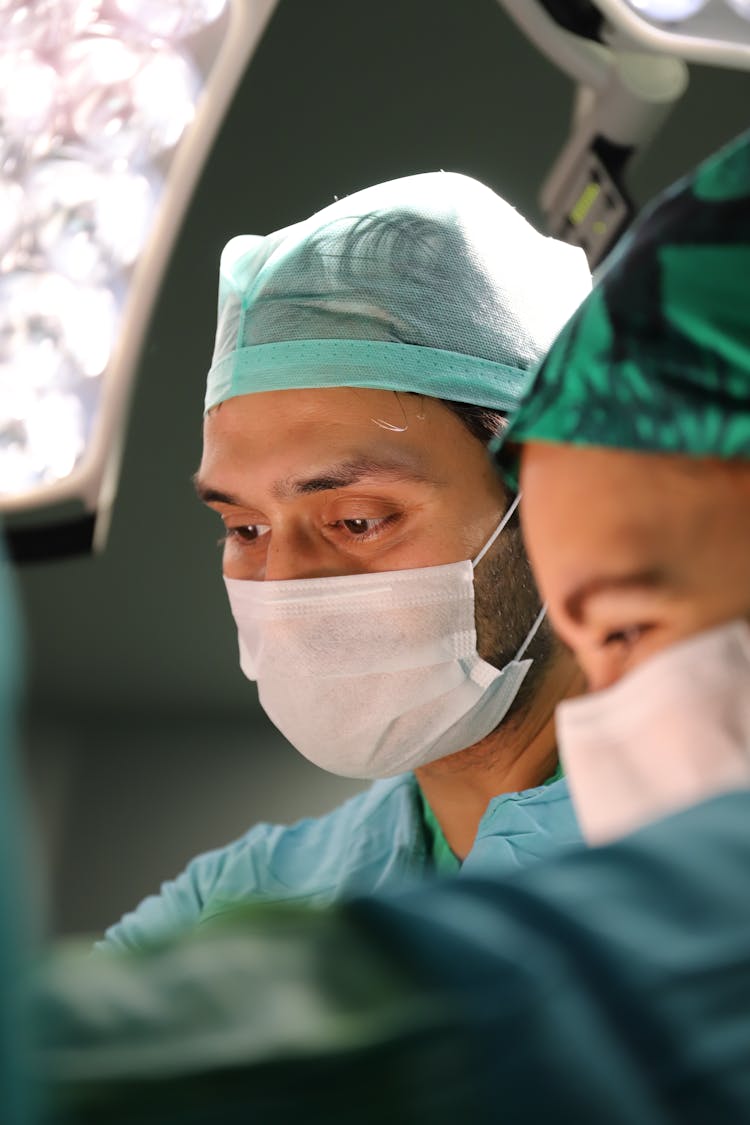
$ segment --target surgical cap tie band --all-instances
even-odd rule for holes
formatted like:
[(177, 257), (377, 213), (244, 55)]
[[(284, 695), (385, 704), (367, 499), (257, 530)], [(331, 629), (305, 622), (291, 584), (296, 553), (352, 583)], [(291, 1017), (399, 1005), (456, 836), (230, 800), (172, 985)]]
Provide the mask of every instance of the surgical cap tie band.
[(205, 411), (228, 399), (244, 394), (292, 389), (339, 387), (355, 387), (417, 393), (507, 412), (515, 411), (531, 373), (516, 367), (466, 354), (424, 346), (392, 342), (344, 339), (296, 340), (255, 345), (236, 349), (216, 362), (210, 371), (205, 402)]

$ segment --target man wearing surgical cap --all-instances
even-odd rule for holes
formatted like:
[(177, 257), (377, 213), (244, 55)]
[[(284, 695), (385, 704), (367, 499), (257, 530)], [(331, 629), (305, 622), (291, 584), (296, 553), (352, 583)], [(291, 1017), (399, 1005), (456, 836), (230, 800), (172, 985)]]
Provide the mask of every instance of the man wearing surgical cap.
[(302, 222), (266, 237), (233, 238), (222, 255), (216, 345), (207, 384), (203, 459), (196, 480), (198, 494), (224, 521), (223, 574), (238, 632), (241, 665), (271, 719), (297, 750), (322, 768), (350, 777), (375, 779), (375, 785), (326, 817), (283, 828), (261, 824), (228, 847), (195, 859), (184, 873), (107, 932), (109, 946), (136, 947), (151, 936), (177, 933), (241, 900), (268, 898), (327, 902), (347, 893), (383, 889), (431, 871), (504, 874), (579, 840), (557, 758), (552, 718), (555, 703), (578, 687), (578, 669), (551, 634), (521, 546), (515, 498), (492, 473), (484, 448), (517, 404), (530, 372), (591, 284), (583, 252), (539, 234), (490, 189), (460, 174), (435, 173), (411, 177), (358, 192)]
[(560, 705), (562, 751), (590, 847), (579, 847), (501, 879), (458, 879), (338, 904), (327, 910), (256, 907), (222, 919), (179, 944), (136, 957), (111, 954), (53, 966), (40, 992), (41, 1063), (56, 1076), (55, 1094), (83, 1120), (142, 1121), (144, 1108), (164, 1121), (372, 1122), (553, 1121), (567, 1125), (733, 1125), (750, 1120), (750, 712), (750, 319), (750, 133), (663, 197), (644, 217), (549, 353), (501, 452), (506, 473), (515, 473), (519, 444), (528, 542), (553, 619), (586, 668), (592, 694)]

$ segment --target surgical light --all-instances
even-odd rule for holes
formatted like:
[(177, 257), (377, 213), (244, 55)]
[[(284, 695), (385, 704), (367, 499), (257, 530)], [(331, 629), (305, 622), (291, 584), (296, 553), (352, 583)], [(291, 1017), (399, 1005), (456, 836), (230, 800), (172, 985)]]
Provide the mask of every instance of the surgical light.
[(750, 67), (750, 4), (744, 0), (636, 0), (595, 0), (610, 30), (623, 40), (643, 49), (668, 53), (690, 62), (746, 69)]
[(708, 0), (631, 0), (631, 7), (646, 16), (658, 21), (669, 23), (683, 20), (693, 15), (706, 6)]
[(530, 41), (576, 84), (570, 132), (543, 185), (539, 197), (550, 233), (582, 247), (595, 267), (619, 238), (635, 212), (625, 182), (632, 162), (649, 146), (688, 86), (688, 61), (750, 69), (750, 0), (497, 0)]
[(750, 0), (727, 0), (727, 2), (734, 11), (744, 19), (750, 20)]
[(104, 284), (119, 272), (133, 265), (147, 239), (161, 187), (156, 179), (130, 167), (107, 167), (90, 163), (71, 154), (66, 158), (45, 159), (35, 164), (24, 182), (26, 215), (29, 221), (26, 246), (18, 251), (29, 260), (43, 262), (62, 275), (80, 282), (92, 281)]
[(54, 133), (58, 99), (59, 80), (54, 68), (32, 51), (24, 48), (3, 50), (0, 56), (0, 167), (10, 170), (28, 156), (48, 151), (54, 142)]
[(89, 137), (96, 137), (96, 154), (111, 160), (122, 158), (138, 164), (154, 159), (177, 144), (193, 116), (200, 84), (196, 69), (180, 50), (171, 48), (164, 41), (125, 44), (112, 33), (85, 37), (73, 42), (60, 56), (62, 94), (67, 107), (66, 133), (79, 143), (86, 144)]
[(11, 548), (17, 557), (45, 556), (103, 543), (118, 471), (129, 393), (145, 328), (172, 245), (210, 145), (236, 87), (277, 0), (0, 0), (0, 507), (9, 522)]
[(177, 39), (186, 37), (196, 33), (219, 17), (225, 5), (226, 0), (195, 0), (191, 3), (153, 0), (115, 0), (115, 7), (124, 16), (133, 21), (152, 35)]

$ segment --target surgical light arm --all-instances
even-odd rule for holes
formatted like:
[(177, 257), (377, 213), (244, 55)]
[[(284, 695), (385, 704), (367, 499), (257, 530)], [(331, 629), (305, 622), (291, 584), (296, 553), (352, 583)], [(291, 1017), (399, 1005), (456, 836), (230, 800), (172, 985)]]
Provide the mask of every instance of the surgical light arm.
[[(673, 55), (655, 53), (622, 41), (615, 46), (580, 35), (559, 24), (540, 0), (497, 0), (529, 40), (577, 84), (569, 136), (541, 188), (540, 201), (551, 234), (584, 248), (592, 268), (602, 259), (630, 221), (633, 210), (624, 182), (625, 171), (634, 156), (649, 145), (688, 86), (688, 71), (684, 60)], [(570, 24), (575, 24), (574, 3)]]

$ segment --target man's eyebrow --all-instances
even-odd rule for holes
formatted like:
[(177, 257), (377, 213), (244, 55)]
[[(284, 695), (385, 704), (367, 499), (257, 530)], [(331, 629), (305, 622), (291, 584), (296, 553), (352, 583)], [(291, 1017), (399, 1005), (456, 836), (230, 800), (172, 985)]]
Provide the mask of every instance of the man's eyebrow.
[(193, 475), (192, 479), (196, 494), (199, 500), (205, 504), (216, 503), (223, 503), (240, 507), (244, 506), (241, 499), (230, 494), (226, 493), (207, 484), (202, 481), (198, 472)]
[[(287, 499), (301, 495), (348, 487), (367, 479), (388, 479), (425, 483), (430, 479), (415, 459), (398, 458), (386, 460), (363, 456), (346, 460), (320, 470), (308, 477), (294, 477), (276, 482), (272, 490), (277, 499)], [(239, 507), (247, 507), (247, 502), (236, 496), (214, 487), (202, 480), (197, 471), (192, 478), (197, 496), (204, 503), (222, 503)]]
[(573, 621), (580, 622), (583, 604), (588, 598), (604, 592), (637, 589), (655, 589), (665, 584), (665, 572), (658, 568), (649, 568), (624, 574), (616, 574), (596, 576), (581, 583), (565, 596), (563, 605), (567, 614)]
[(428, 477), (415, 459), (407, 458), (382, 459), (361, 456), (343, 461), (319, 471), (308, 477), (296, 477), (276, 482), (272, 490), (277, 499), (287, 499), (295, 496), (348, 487), (367, 479), (387, 479), (425, 483)]

